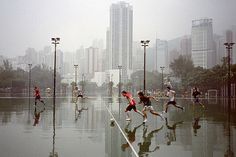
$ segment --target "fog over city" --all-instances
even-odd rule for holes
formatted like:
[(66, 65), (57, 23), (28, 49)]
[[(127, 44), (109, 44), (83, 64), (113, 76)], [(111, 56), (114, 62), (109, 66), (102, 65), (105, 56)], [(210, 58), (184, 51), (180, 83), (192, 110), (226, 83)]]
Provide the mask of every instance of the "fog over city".
[[(1, 23), (0, 32), (1, 36), (0, 41), (0, 55), (8, 57), (13, 57), (25, 54), (26, 48), (31, 47), (40, 50), (45, 46), (51, 46), (51, 37), (61, 37), (60, 48), (63, 52), (73, 52), (80, 48), (80, 46), (89, 47), (92, 43), (94, 39), (103, 39), (104, 47), (106, 43), (106, 31), (109, 26), (109, 21), (110, 7), (112, 3), (117, 3), (117, 0), (59, 0), (42, 0), (38, 1), (26, 0), (0, 0), (0, 19)], [(133, 41), (139, 41), (142, 39), (150, 39), (153, 45), (156, 38), (164, 40), (170, 40), (182, 36), (191, 34), (191, 30), (192, 20), (202, 18), (211, 18), (213, 21), (213, 33), (223, 35), (226, 29), (230, 29), (232, 25), (236, 25), (236, 0), (130, 0), (125, 2), (129, 3), (133, 9)]]

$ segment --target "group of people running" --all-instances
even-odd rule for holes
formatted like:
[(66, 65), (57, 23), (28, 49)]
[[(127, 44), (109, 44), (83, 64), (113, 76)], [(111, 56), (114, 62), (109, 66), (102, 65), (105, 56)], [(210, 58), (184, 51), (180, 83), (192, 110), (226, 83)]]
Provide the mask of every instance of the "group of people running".
[[(164, 110), (160, 113), (156, 112), (153, 107), (151, 103), (151, 99), (155, 100), (157, 102), (159, 101), (154, 97), (145, 95), (144, 92), (140, 91), (137, 94), (139, 98), (139, 104), (143, 104), (143, 108), (142, 111), (137, 110), (135, 104), (136, 106), (136, 102), (132, 96), (132, 94), (131, 93), (126, 91), (122, 91), (122, 95), (128, 100), (128, 106), (127, 106), (125, 111), (126, 113), (126, 120), (129, 121), (131, 120), (130, 115), (130, 111), (133, 110), (137, 113), (141, 115), (143, 118), (143, 123), (146, 123), (147, 121), (147, 111), (150, 111), (151, 114), (158, 116), (163, 120), (164, 120), (164, 115), (162, 114), (166, 114), (170, 105), (174, 105), (173, 106), (182, 110), (184, 110), (184, 107), (176, 104), (175, 98), (176, 92), (171, 88), (173, 87), (168, 85), (166, 88), (167, 88), (166, 92), (166, 96), (170, 99), (168, 101), (164, 106)], [(193, 90), (192, 96), (194, 97), (194, 103), (199, 103), (203, 108), (204, 106), (204, 105), (200, 103), (199, 98), (200, 93), (197, 89), (196, 86)]]

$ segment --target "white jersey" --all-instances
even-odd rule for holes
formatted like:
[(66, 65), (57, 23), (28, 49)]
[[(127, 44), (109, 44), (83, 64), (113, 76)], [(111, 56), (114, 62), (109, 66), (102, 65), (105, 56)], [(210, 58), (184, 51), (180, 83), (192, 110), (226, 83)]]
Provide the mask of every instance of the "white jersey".
[(174, 101), (175, 99), (174, 95), (175, 97), (175, 91), (174, 90), (170, 90), (168, 91), (167, 92), (167, 96), (169, 97), (169, 101)]

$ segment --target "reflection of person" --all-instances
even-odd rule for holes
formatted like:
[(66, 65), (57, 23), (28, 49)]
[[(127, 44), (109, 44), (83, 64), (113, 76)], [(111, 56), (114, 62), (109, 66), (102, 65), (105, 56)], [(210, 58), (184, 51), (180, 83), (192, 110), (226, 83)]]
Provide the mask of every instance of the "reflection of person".
[(184, 110), (184, 107), (183, 107), (179, 105), (178, 106), (175, 100), (175, 97), (176, 93), (173, 89), (172, 91), (170, 87), (167, 87), (167, 94), (166, 94), (168, 98), (169, 96), (169, 100), (165, 106), (165, 110), (162, 112), (167, 113), (168, 107), (170, 105), (172, 105), (176, 107), (176, 108), (180, 108), (180, 109)]
[(45, 107), (45, 104), (43, 100), (41, 100), (41, 97), (39, 88), (36, 86), (35, 85), (34, 90), (35, 94), (34, 92), (35, 100), (35, 105), (37, 105), (37, 101), (39, 101), (44, 104)]
[(142, 116), (143, 116), (144, 119), (144, 114), (138, 110), (137, 111), (135, 104), (136, 106), (136, 103), (131, 94), (131, 93), (124, 91), (122, 91), (122, 95), (127, 98), (128, 102), (128, 105), (125, 111), (127, 116), (126, 120), (129, 121), (131, 120), (130, 117), (129, 113), (132, 109), (133, 110), (137, 113), (138, 113)]
[[(85, 108), (83, 104), (84, 104), (83, 101), (79, 110), (79, 108), (77, 103), (75, 103), (75, 122), (76, 121), (77, 121), (79, 117), (80, 119), (80, 116), (83, 110), (88, 110), (88, 108)], [(77, 112), (79, 114), (76, 115)]]
[(194, 86), (192, 95), (194, 98), (194, 104), (198, 104), (202, 106), (204, 109), (204, 105), (200, 102), (199, 97), (201, 94), (198, 90), (196, 86), (195, 88)]
[(151, 98), (158, 102), (159, 101), (152, 96), (145, 96), (143, 92), (139, 91), (141, 92), (138, 92), (138, 97), (140, 98), (140, 102), (138, 103), (143, 103), (144, 105), (142, 112), (144, 114), (145, 118), (143, 122), (145, 123), (147, 120), (147, 116), (146, 111), (150, 111), (150, 113), (154, 115), (159, 116), (163, 119), (162, 115), (158, 113), (154, 110), (150, 100)]
[(34, 122), (33, 126), (37, 126), (35, 125), (39, 124), (40, 115), (43, 111), (44, 113), (45, 108), (42, 110), (38, 112), (37, 111), (36, 107), (35, 105), (34, 116)]
[(183, 122), (183, 121), (178, 122), (174, 123), (171, 127), (168, 123), (168, 122), (167, 118), (165, 118), (167, 130), (168, 128), (170, 131), (166, 133), (167, 143), (168, 146), (169, 144), (170, 146), (171, 142), (176, 141), (176, 131), (175, 133), (177, 125), (184, 123)]
[[(127, 135), (129, 142), (132, 143), (135, 141), (135, 134), (137, 129), (141, 126), (142, 126), (142, 124), (138, 125), (139, 126), (134, 127), (133, 131), (129, 130), (128, 128), (130, 124), (130, 122), (126, 125), (125, 130), (125, 131)], [(125, 151), (126, 148), (130, 147), (128, 143), (124, 143), (126, 144), (122, 144), (121, 149), (122, 147), (122, 151)]]
[(146, 136), (147, 130), (147, 129), (145, 126), (143, 133), (143, 142), (138, 143), (139, 148), (139, 152), (138, 153), (140, 157), (148, 156), (148, 153), (156, 151), (158, 148), (159, 150), (159, 146), (157, 146), (152, 150), (150, 150), (151, 142), (152, 138), (154, 137), (153, 135), (157, 133), (164, 128), (163, 127), (163, 126), (159, 128), (152, 131)]
[(201, 128), (201, 124), (200, 126), (199, 123), (200, 117), (196, 117), (195, 119), (194, 117), (193, 128), (194, 136), (197, 136), (197, 130)]

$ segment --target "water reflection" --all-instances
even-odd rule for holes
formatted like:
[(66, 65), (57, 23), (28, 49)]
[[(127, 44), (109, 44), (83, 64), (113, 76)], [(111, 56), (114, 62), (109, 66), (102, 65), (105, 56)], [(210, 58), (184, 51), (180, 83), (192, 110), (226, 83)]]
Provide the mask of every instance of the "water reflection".
[[(55, 137), (56, 133), (55, 126), (55, 113), (53, 113), (53, 142), (52, 153), (51, 151), (49, 157), (58, 157), (58, 154), (55, 150)], [(55, 112), (55, 111), (56, 110), (52, 111)]]
[(80, 100), (78, 104), (76, 101), (75, 106), (75, 121), (77, 121), (81, 116), (82, 111), (84, 110), (88, 110), (88, 107), (85, 107), (84, 102), (84, 98), (82, 98), (81, 102)]
[(143, 141), (139, 143), (138, 144), (139, 148), (139, 152), (138, 153), (140, 157), (144, 157), (144, 156), (146, 157), (150, 155), (148, 154), (155, 151), (160, 148), (159, 147), (158, 145), (156, 146), (151, 150), (150, 149), (152, 139), (154, 136), (154, 134), (156, 134), (161, 130), (163, 129), (163, 124), (160, 128), (156, 129), (155, 129), (151, 131), (147, 134), (147, 127), (144, 127), (143, 131), (143, 135), (142, 137)]
[[(131, 130), (129, 127), (130, 127), (130, 123), (132, 122), (128, 122), (128, 123), (125, 128), (125, 132), (127, 135), (128, 139), (131, 144), (135, 141), (135, 134), (137, 129), (143, 125), (142, 123), (139, 125), (135, 127), (134, 127), (132, 131)], [(123, 143), (121, 147), (123, 152), (124, 150), (125, 152), (126, 148), (129, 148), (130, 147), (128, 143), (128, 142), (124, 144)]]
[(39, 107), (38, 108), (39, 108), (37, 112), (37, 106), (35, 104), (34, 113), (34, 121), (33, 126), (37, 126), (35, 125), (39, 124), (40, 116), (40, 114), (44, 112), (45, 110), (45, 106), (43, 109)]
[(228, 101), (228, 113), (226, 126), (226, 130), (225, 131), (227, 137), (228, 135), (228, 144), (227, 149), (224, 155), (224, 157), (234, 157), (234, 153), (232, 148), (231, 147), (232, 143), (231, 145), (231, 137), (233, 140), (233, 134), (231, 134), (231, 101), (232, 100)]
[(177, 125), (183, 124), (183, 121), (176, 122), (172, 125), (169, 125), (168, 120), (166, 117), (165, 120), (166, 126), (169, 131), (167, 131), (165, 136), (167, 140), (167, 143), (165, 144), (170, 145), (172, 144), (170, 143), (176, 141), (176, 131)]

